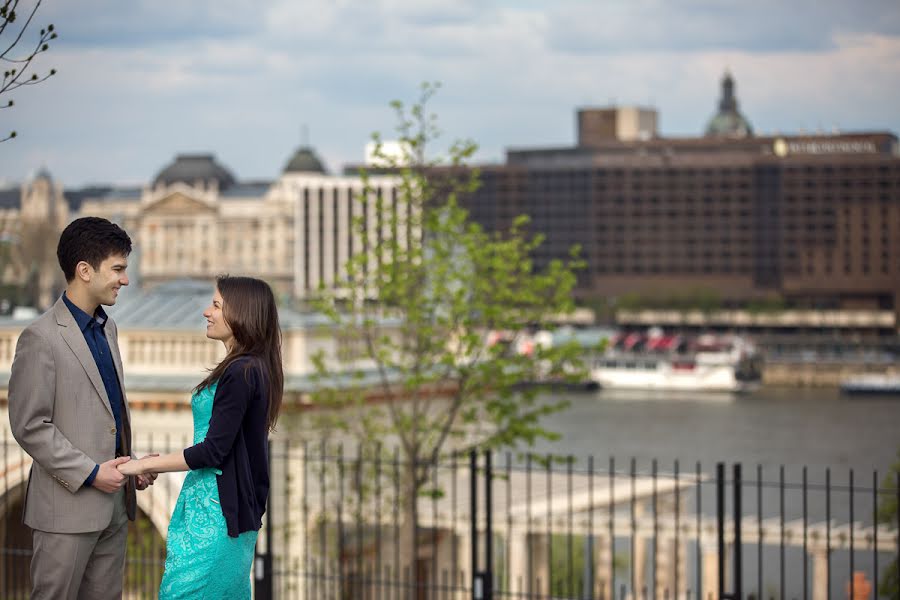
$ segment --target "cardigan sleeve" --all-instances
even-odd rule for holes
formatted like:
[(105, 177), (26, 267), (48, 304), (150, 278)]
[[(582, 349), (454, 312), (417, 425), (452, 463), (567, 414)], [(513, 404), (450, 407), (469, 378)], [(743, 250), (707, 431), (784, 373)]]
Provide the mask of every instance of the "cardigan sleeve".
[(205, 440), (191, 447), (185, 449), (183, 453), (185, 461), (191, 470), (202, 468), (219, 468), (230, 451), (240, 429), (249, 404), (259, 397), (259, 379), (256, 367), (247, 368), (246, 361), (238, 360), (228, 367), (219, 382), (215, 394), (209, 428)]

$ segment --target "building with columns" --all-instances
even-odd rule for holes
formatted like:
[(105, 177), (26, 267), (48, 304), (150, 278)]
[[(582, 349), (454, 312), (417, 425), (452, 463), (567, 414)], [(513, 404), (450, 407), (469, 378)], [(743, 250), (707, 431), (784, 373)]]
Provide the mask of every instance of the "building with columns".
[[(380, 198), (399, 211), (396, 178), (380, 174), (365, 181), (360, 175), (330, 176), (314, 151), (304, 145), (291, 156), (277, 179), (270, 181), (240, 181), (211, 154), (180, 154), (143, 187), (95, 187), (67, 192), (44, 171), (21, 186), (0, 191), (0, 234), (9, 246), (23, 235), (53, 250), (41, 254), (53, 262), (39, 273), (55, 275), (55, 239), (69, 221), (82, 216), (100, 216), (119, 223), (133, 239), (132, 272), (144, 287), (153, 288), (168, 281), (189, 278), (210, 280), (220, 273), (251, 274), (269, 282), (281, 297), (307, 298), (316, 294), (322, 285), (339, 293), (346, 276), (343, 267), (352, 254), (365, 251), (380, 237), (391, 234), (375, 209)], [(27, 264), (2, 265), (4, 281), (21, 287), (29, 272)], [(38, 308), (47, 308), (62, 288), (61, 276), (43, 284)], [(41, 235), (28, 234), (30, 224), (52, 228)], [(362, 219), (367, 235), (356, 233), (354, 219)]]
[[(283, 194), (295, 198), (293, 219), (295, 245), (293, 291), (295, 298), (312, 298), (320, 288), (331, 290), (341, 297), (348, 293), (346, 265), (351, 256), (367, 253), (366, 265), (372, 265), (378, 259), (372, 251), (373, 246), (386, 237), (396, 235), (401, 247), (418, 238), (418, 229), (410, 222), (408, 207), (399, 196), (397, 178), (385, 175), (373, 176), (366, 180), (356, 175), (331, 176), (306, 172), (282, 177)], [(394, 213), (400, 231), (392, 231), (393, 225), (385, 216)], [(375, 294), (370, 291), (367, 295), (374, 298)]]
[(298, 234), (296, 225), (297, 203), (303, 201), (298, 183), (310, 178), (326, 181), (330, 179), (315, 153), (310, 148), (301, 148), (288, 162), (279, 178), (274, 181), (240, 182), (210, 154), (180, 155), (160, 171), (149, 185), (140, 190), (113, 191), (101, 197), (89, 198), (82, 204), (80, 214), (101, 216), (120, 221), (133, 236), (140, 253), (139, 270), (143, 285), (152, 287), (169, 280), (186, 277), (208, 279), (220, 273), (251, 273), (268, 281), (282, 295), (294, 293), (296, 273), (307, 270), (297, 260), (316, 261), (323, 249), (295, 247)]

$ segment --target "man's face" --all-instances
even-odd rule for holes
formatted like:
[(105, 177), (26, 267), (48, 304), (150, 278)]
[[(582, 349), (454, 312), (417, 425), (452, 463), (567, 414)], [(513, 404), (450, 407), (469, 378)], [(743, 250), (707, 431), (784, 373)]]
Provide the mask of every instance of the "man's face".
[(91, 276), (88, 287), (92, 299), (102, 305), (114, 305), (117, 299), (119, 288), (130, 283), (126, 272), (127, 266), (127, 258), (122, 255), (113, 255), (106, 258), (96, 270), (89, 266)]

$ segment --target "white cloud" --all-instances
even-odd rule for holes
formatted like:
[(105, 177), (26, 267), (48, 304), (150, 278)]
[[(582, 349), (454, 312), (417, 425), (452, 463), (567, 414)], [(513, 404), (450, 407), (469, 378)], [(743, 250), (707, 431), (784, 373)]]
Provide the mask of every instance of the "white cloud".
[[(394, 119), (387, 103), (393, 98), (414, 99), (419, 82), (439, 80), (444, 84), (433, 105), (448, 136), (474, 138), (483, 145), (482, 158), (501, 159), (506, 146), (569, 144), (574, 140), (574, 107), (587, 104), (651, 103), (659, 107), (663, 133), (698, 134), (715, 109), (721, 72), (728, 66), (736, 76), (741, 107), (758, 130), (792, 130), (837, 124), (847, 129), (900, 129), (894, 99), (900, 91), (900, 43), (893, 4), (870, 3), (873, 26), (861, 32), (864, 19), (835, 8), (843, 23), (802, 1), (792, 13), (789, 5), (651, 1), (596, 3), (562, 0), (544, 9), (535, 3), (419, 0), (220, 2), (198, 0), (189, 6), (85, 0), (76, 24), (70, 4), (53, 15), (64, 36), (68, 27), (76, 40), (54, 46), (41, 62), (61, 69), (58, 77), (16, 95), (17, 108), (0, 113), (0, 128), (12, 122), (22, 137), (0, 147), (0, 178), (18, 179), (43, 163), (69, 186), (91, 181), (148, 181), (177, 151), (213, 151), (242, 178), (275, 176), (300, 140), (300, 125), (307, 124), (312, 142), (332, 168), (361, 159), (363, 147), (373, 129), (389, 134)], [(737, 43), (722, 44), (736, 18), (745, 21)], [(782, 34), (790, 28), (801, 42), (786, 43)], [(801, 10), (806, 10), (809, 27), (802, 27)]]

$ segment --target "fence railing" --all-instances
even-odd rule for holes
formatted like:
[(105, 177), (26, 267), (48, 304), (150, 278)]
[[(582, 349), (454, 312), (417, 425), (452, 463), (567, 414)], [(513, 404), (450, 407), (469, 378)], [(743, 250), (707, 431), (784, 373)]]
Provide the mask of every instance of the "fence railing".
[[(271, 484), (269, 507), (258, 544), (256, 596), (310, 600), (598, 599), (677, 598), (704, 600), (711, 598), (888, 598), (896, 588), (876, 589), (899, 579), (898, 475), (840, 469), (605, 459), (522, 456), (506, 453), (450, 454), (433, 463), (410, 463), (399, 450), (370, 445), (353, 447), (275, 439), (270, 448)], [(184, 475), (164, 473), (150, 490), (139, 493), (139, 519), (130, 526), (126, 570), (126, 598), (154, 598), (161, 578), (165, 552), (165, 530)], [(8, 436), (0, 442), (2, 533), (0, 557), (0, 598), (28, 597), (31, 532), (21, 524), (21, 507), (31, 461)], [(136, 440), (136, 453), (176, 451), (190, 441), (156, 437)]]

